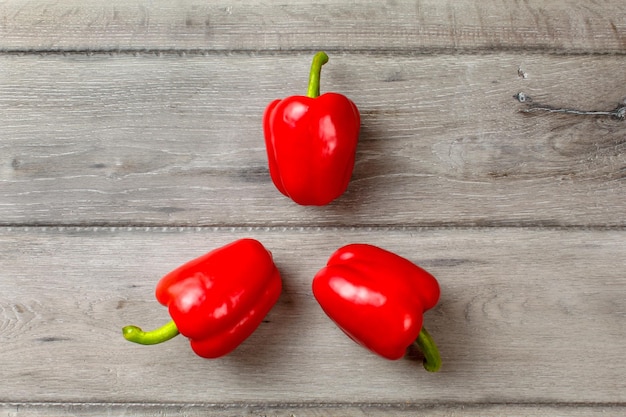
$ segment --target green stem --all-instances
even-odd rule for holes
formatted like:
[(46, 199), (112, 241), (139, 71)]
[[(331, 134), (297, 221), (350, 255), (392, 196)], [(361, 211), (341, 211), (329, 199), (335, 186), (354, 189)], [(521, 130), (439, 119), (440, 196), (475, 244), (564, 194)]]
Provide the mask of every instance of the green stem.
[(426, 370), (430, 372), (437, 372), (440, 368), (442, 364), (441, 358), (437, 347), (433, 339), (423, 326), (415, 343), (423, 354), (424, 358), (423, 365)]
[(125, 339), (132, 342), (145, 345), (149, 345), (161, 343), (169, 340), (180, 334), (173, 320), (169, 322), (160, 328), (146, 332), (136, 326), (126, 326), (122, 329)]
[(317, 98), (320, 94), (320, 85), (321, 69), (324, 64), (328, 62), (329, 58), (325, 52), (321, 51), (314, 55), (312, 63), (310, 72), (308, 88), (306, 96), (312, 98)]

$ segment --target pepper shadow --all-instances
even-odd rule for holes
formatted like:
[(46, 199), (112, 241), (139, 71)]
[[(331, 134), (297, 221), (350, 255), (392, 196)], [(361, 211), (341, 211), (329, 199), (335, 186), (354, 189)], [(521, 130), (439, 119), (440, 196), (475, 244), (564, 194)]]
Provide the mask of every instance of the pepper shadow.
[(223, 358), (233, 369), (233, 373), (238, 373), (245, 370), (246, 379), (249, 379), (255, 375), (266, 380), (269, 369), (275, 371), (277, 364), (290, 353), (291, 346), (290, 341), (293, 337), (294, 329), (297, 325), (300, 307), (297, 300), (298, 296), (293, 284), (295, 273), (290, 272), (290, 266), (275, 262), (281, 274), (282, 284), (282, 290), (279, 299), (252, 335), (232, 352)]
[(389, 186), (385, 178), (394, 172), (395, 163), (393, 156), (388, 153), (390, 139), (385, 137), (383, 126), (377, 121), (376, 111), (361, 112), (361, 128), (356, 152), (354, 169), (346, 192), (326, 207), (333, 214), (339, 216), (343, 219), (354, 219), (355, 213), (358, 214), (368, 203), (384, 195)]
[[(462, 287), (448, 288), (442, 285), (441, 297), (437, 306), (433, 309), (425, 312), (423, 325), (429, 332), (438, 348), (442, 361), (441, 369), (437, 374), (441, 374), (445, 380), (450, 380), (445, 376), (452, 375), (457, 381), (460, 375), (468, 376), (476, 372), (477, 355), (472, 353), (483, 351), (485, 342), (478, 334), (475, 338), (470, 324), (467, 320), (466, 313), (468, 306), (459, 302), (465, 298), (459, 294), (455, 295), (454, 291), (463, 291)], [(423, 367), (424, 356), (416, 345), (412, 344), (407, 350), (405, 357), (402, 359), (415, 368), (415, 372), (427, 372)]]

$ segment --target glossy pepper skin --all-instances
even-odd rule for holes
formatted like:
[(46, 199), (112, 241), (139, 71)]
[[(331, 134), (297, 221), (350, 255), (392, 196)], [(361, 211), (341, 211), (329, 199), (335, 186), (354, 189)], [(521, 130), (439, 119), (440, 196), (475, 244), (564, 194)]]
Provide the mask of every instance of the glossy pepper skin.
[(282, 286), (280, 274), (273, 261), (271, 253), (259, 242), (253, 239), (242, 239), (210, 252), (181, 266), (164, 276), (158, 283), (156, 289), (156, 298), (162, 304), (168, 307), (172, 322), (154, 332), (155, 341), (152, 340), (150, 332), (144, 332), (134, 326), (124, 327), (124, 334), (127, 339), (144, 344), (161, 343), (159, 332), (166, 333), (165, 341), (179, 333), (190, 339), (191, 347), (196, 354), (205, 358), (216, 358), (227, 354), (233, 350), (252, 334), (279, 298)]
[(293, 96), (271, 102), (266, 108), (263, 119), (263, 127), (271, 179), (279, 191), (301, 205), (326, 205), (344, 193), (348, 186), (353, 170), (360, 126), (360, 114), (355, 104), (344, 95), (331, 92), (320, 95), (319, 86), (321, 66), (328, 61), (328, 56), (320, 51), (313, 59), (307, 96)]
[(408, 260), (393, 253), (375, 246), (366, 244), (350, 244), (339, 249), (330, 257), (326, 266), (315, 275), (312, 286), (315, 297), (326, 314), (353, 340), (382, 357), (393, 360), (400, 359), (405, 355), (407, 348), (415, 342), (424, 354), (426, 370), (435, 371), (439, 369), (441, 360), (432, 339), (423, 327), (423, 313), (436, 305), (440, 296), (440, 288), (438, 282), (431, 274)]

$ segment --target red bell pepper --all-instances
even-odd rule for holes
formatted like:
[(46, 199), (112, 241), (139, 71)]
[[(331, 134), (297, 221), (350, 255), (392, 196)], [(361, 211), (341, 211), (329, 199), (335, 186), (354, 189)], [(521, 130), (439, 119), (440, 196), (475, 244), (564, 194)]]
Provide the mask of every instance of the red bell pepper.
[(360, 126), (360, 114), (355, 104), (345, 96), (337, 93), (326, 93), (320, 96), (320, 85), (321, 68), (328, 60), (328, 56), (323, 52), (319, 52), (314, 56), (311, 68), (307, 96), (293, 96), (271, 102), (266, 109), (263, 118), (263, 127), (271, 179), (279, 191), (300, 205), (326, 205), (344, 193), (348, 186), (353, 170)]
[(423, 327), (423, 312), (434, 307), (439, 300), (440, 288), (436, 279), (428, 272), (406, 259), (386, 250), (367, 244), (351, 244), (338, 249), (329, 259), (327, 265), (316, 274), (312, 284), (314, 296), (328, 316), (353, 340), (381, 356), (393, 360), (403, 357), (408, 347), (415, 342), (424, 355), (424, 366), (428, 371), (435, 372), (441, 367), (441, 361), (437, 348), (429, 334)]
[(142, 344), (156, 344), (170, 339), (180, 333), (190, 339), (191, 347), (196, 354), (205, 358), (216, 358), (227, 354), (233, 350), (252, 334), (279, 298), (282, 286), (280, 275), (278, 270), (273, 262), (271, 253), (259, 242), (253, 239), (242, 239), (210, 252), (181, 266), (164, 276), (158, 283), (156, 289), (156, 298), (162, 304), (168, 307), (172, 321), (160, 328), (146, 333), (136, 326), (125, 326), (122, 333), (127, 340)]

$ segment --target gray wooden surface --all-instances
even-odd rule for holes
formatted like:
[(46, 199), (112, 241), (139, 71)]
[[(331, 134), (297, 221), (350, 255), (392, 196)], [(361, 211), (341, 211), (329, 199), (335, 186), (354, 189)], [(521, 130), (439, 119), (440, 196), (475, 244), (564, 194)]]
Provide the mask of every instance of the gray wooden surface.
[[(520, 112), (529, 106), (514, 97), (523, 91), (535, 104), (581, 110), (613, 110), (626, 99), (626, 15), (622, 1), (386, 1), (197, 2), (193, 1), (13, 1), (0, 2), (0, 363), (0, 415), (23, 417), (75, 415), (254, 416), (577, 416), (626, 414), (626, 199), (626, 121), (602, 116)], [(229, 356), (211, 361), (195, 357), (182, 337), (158, 346), (144, 347), (125, 342), (119, 329), (129, 323), (155, 328), (169, 318), (153, 296), (155, 282), (174, 267), (209, 250), (245, 236), (260, 239), (273, 253), (285, 283), (281, 299), (255, 334)], [(415, 356), (386, 362), (351, 342), (324, 315), (309, 291), (312, 277), (336, 248), (349, 242), (369, 242), (401, 254), (432, 272), (441, 282), (442, 300), (424, 319), (440, 347), (444, 366), (439, 374), (426, 374)], [(339, 91), (353, 99), (362, 113), (362, 129), (353, 178), (345, 195), (327, 207), (299, 207), (279, 194), (269, 179), (261, 126), (263, 108), (273, 99), (305, 92), (311, 56), (320, 48), (331, 55), (322, 75), (322, 91)]]

